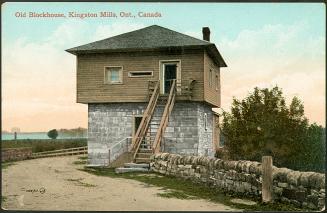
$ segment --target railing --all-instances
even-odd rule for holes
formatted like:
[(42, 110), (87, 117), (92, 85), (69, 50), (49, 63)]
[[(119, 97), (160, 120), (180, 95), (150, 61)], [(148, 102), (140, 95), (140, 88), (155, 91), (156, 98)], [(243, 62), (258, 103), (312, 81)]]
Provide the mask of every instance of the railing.
[(134, 152), (133, 159), (135, 159), (137, 153), (141, 143), (144, 138), (148, 128), (149, 123), (152, 117), (154, 109), (156, 105), (159, 95), (159, 81), (157, 81), (154, 90), (152, 94), (148, 105), (144, 113), (140, 124), (137, 131), (132, 140), (132, 151)]
[(149, 101), (153, 93), (157, 83), (159, 82), (156, 80), (149, 80), (148, 83), (148, 95)]
[(74, 148), (64, 149), (49, 151), (34, 153), (32, 153), (32, 158), (36, 158), (51, 157), (57, 156), (74, 155), (83, 154), (87, 154), (87, 151), (88, 147), (86, 146), (82, 146), (84, 147), (78, 147)]
[[(191, 100), (194, 94), (194, 89), (196, 81), (196, 80), (193, 79), (192, 78), (185, 80), (181, 80), (181, 81), (178, 85), (178, 81), (176, 79), (176, 98), (178, 98), (181, 100), (187, 100), (185, 99)], [(150, 99), (152, 92), (153, 94), (154, 87), (157, 82), (158, 81), (150, 80), (148, 83), (148, 95), (149, 99)], [(169, 85), (170, 87), (172, 83), (172, 82), (173, 81), (169, 80), (170, 83), (166, 85), (169, 89)]]
[(173, 82), (170, 91), (169, 96), (167, 101), (159, 127), (152, 147), (153, 152), (156, 153), (160, 151), (160, 147), (161, 141), (163, 137), (165, 130), (168, 124), (169, 118), (169, 117), (174, 106), (176, 95), (176, 80), (172, 80)]
[(193, 91), (194, 85), (196, 81), (194, 79), (191, 79), (187, 80), (183, 80), (181, 84), (185, 86), (182, 86), (181, 91), (181, 95), (187, 96), (190, 101), (193, 95)]
[(132, 137), (127, 137), (112, 145), (108, 150), (109, 164), (114, 161), (121, 155), (126, 152), (129, 152), (131, 149), (131, 141)]

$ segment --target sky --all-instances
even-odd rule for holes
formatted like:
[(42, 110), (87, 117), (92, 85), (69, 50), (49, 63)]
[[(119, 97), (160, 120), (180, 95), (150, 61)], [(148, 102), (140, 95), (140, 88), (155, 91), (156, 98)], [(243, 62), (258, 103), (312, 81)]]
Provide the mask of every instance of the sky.
[[(221, 100), (223, 109), (229, 111), (232, 98), (244, 99), (256, 86), (271, 88), (276, 85), (281, 88), (288, 104), (295, 95), (303, 101), (305, 114), (310, 123), (315, 123), (325, 126), (325, 110), (326, 106), (325, 95), (326, 80), (325, 59), (326, 6), (322, 3), (106, 3), (102, 2), (94, 3), (61, 3), (51, 2), (41, 3), (6, 2), (1, 7), (2, 22), (1, 26), (2, 38), (2, 79), (1, 86), (2, 130), (9, 130), (15, 126), (26, 132), (47, 131), (51, 129), (87, 127), (87, 105), (76, 103), (76, 57), (64, 51), (69, 48), (156, 24), (197, 38), (202, 39), (202, 27), (209, 27), (211, 31), (211, 42), (215, 43), (228, 66), (221, 69)], [(90, 18), (68, 17), (69, 12), (86, 13), (113, 12), (117, 14), (117, 18)], [(63, 13), (67, 18), (36, 18), (28, 17), (29, 12)], [(158, 18), (144, 18), (136, 16), (140, 12), (157, 12), (162, 15)], [(131, 12), (135, 17), (120, 17), (120, 12)], [(27, 17), (20, 17), (25, 13)]]

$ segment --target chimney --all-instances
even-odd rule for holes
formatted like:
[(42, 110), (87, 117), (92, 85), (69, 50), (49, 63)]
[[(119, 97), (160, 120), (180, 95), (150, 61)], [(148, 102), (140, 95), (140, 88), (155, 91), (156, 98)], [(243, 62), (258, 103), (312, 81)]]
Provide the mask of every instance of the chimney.
[(209, 42), (210, 42), (210, 31), (209, 27), (203, 27), (202, 30), (203, 36), (203, 40), (205, 40)]

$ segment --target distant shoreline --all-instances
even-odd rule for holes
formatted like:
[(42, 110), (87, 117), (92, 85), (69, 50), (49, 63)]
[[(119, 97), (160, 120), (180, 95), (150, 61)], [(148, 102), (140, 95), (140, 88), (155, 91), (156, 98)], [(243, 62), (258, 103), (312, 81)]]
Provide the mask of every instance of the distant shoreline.
[[(20, 132), (16, 134), (16, 138), (17, 140), (28, 139), (50, 139), (47, 134), (47, 132)], [(61, 139), (78, 138), (86, 138), (87, 136), (87, 134), (71, 134), (63, 133), (59, 132), (57, 139)], [(15, 138), (15, 134), (13, 133), (1, 133), (1, 140), (14, 140)]]
[[(30, 134), (41, 133), (48, 133), (46, 132), (17, 132), (17, 134), (27, 134), (32, 133)], [(13, 134), (15, 133), (9, 132), (1, 132), (1, 134)]]

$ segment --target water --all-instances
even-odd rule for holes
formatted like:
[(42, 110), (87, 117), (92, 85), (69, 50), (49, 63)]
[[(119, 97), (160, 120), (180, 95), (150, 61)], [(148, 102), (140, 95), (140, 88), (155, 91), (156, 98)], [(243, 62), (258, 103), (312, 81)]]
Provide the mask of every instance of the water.
[[(51, 139), (47, 136), (47, 132), (34, 132), (30, 133), (17, 133), (17, 139)], [(2, 136), (2, 140), (13, 140), (14, 138), (14, 134), (12, 133), (2, 133), (1, 136)], [(80, 137), (63, 137), (59, 135), (57, 138), (58, 139), (63, 139), (78, 138), (82, 138)]]

